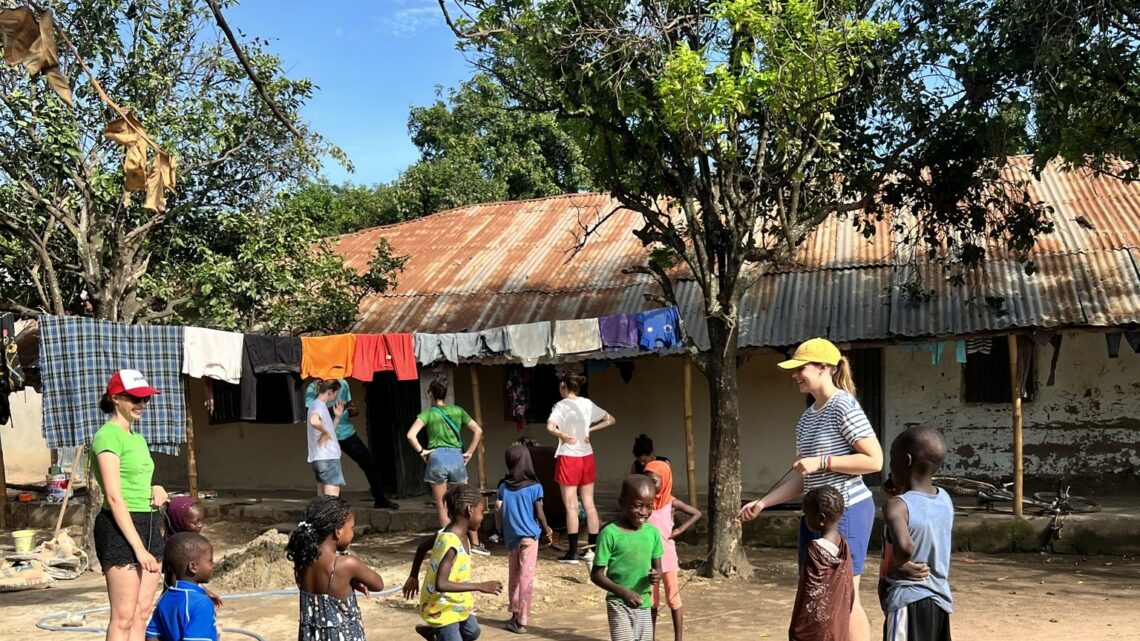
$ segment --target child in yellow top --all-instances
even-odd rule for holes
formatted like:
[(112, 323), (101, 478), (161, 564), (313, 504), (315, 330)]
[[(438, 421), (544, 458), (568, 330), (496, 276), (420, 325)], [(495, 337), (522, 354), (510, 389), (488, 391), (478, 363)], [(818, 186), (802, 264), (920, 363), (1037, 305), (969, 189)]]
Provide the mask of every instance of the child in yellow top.
[(487, 503), (477, 488), (465, 484), (455, 486), (448, 491), (445, 500), (451, 522), (432, 539), (427, 539), (418, 549), (413, 563), (411, 575), (405, 584), (404, 595), (410, 598), (418, 589), (418, 573), (423, 560), (431, 549), (431, 556), (420, 600), (420, 614), (426, 625), (417, 626), (416, 631), (428, 641), (473, 641), (480, 636), (480, 628), (472, 610), (474, 606), (473, 591), (497, 595), (502, 591), (502, 584), (498, 580), (472, 584), (469, 531), (479, 529)]

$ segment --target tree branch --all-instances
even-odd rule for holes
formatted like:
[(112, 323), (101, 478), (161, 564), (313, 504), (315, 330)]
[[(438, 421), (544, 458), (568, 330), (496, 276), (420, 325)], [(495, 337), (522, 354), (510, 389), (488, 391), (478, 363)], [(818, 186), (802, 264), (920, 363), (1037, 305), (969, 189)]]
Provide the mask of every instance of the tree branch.
[(138, 319), (138, 324), (144, 325), (149, 324), (155, 321), (175, 315), (179, 310), (176, 308), (187, 303), (191, 300), (191, 296), (185, 296), (168, 301), (164, 309), (152, 313)]
[(255, 86), (259, 95), (276, 119), (280, 122), (300, 141), (304, 141), (305, 137), (296, 127), (293, 123), (280, 109), (270, 96), (266, 85), (262, 79), (257, 75), (250, 60), (241, 47), (230, 27), (224, 17), (216, 0), (205, 0), (212, 12), (218, 26), (226, 36), (235, 54), (250, 80)]

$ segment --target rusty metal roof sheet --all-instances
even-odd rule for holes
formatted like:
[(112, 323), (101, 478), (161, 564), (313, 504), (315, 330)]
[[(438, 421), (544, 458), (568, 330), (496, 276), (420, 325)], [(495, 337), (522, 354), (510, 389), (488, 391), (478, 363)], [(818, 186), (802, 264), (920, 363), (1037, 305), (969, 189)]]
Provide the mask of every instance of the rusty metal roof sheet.
[[(877, 234), (868, 242), (847, 218), (833, 218), (808, 235), (794, 264), (760, 277), (741, 302), (740, 339), (742, 346), (788, 346), (813, 336), (827, 336), (838, 342), (967, 335), (1016, 327), (1111, 326), (1140, 323), (1140, 184), (1127, 185), (1112, 178), (1048, 167), (1037, 180), (1030, 175), (1028, 158), (1013, 158), (1006, 175), (1025, 182), (1032, 196), (1050, 203), (1056, 232), (1040, 238), (1032, 256), (1037, 272), (1027, 276), (1022, 265), (997, 252), (982, 266), (965, 273), (965, 287), (952, 284), (943, 268), (934, 263), (896, 260), (900, 249), (886, 220), (877, 224)], [(365, 269), (373, 246), (383, 237), (410, 260), (396, 290), (363, 300), (357, 332), (453, 332), (535, 321), (595, 317), (653, 307), (644, 297), (660, 291), (650, 276), (622, 273), (625, 268), (645, 262), (646, 250), (631, 232), (641, 226), (640, 215), (623, 209), (607, 194), (574, 194), (535, 200), (466, 206), (412, 221), (338, 237), (334, 244), (354, 268)], [(690, 280), (682, 279), (675, 287), (687, 328), (702, 348), (708, 346), (700, 289)], [(930, 300), (914, 303), (903, 292), (916, 275), (934, 294)], [(575, 252), (577, 237), (604, 217), (609, 219)], [(986, 296), (1003, 298), (1002, 313), (986, 304)]]

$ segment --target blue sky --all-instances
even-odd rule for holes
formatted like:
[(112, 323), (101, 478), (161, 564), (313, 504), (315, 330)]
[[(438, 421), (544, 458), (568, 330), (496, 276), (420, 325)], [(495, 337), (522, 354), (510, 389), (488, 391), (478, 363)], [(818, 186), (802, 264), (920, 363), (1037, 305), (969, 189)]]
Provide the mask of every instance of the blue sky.
[(245, 0), (226, 11), (227, 21), (250, 38), (255, 36), (270, 40), (269, 49), (281, 57), (289, 77), (310, 77), (320, 88), (303, 112), (303, 117), (320, 133), (346, 151), (356, 169), (351, 175), (333, 161), (326, 162), (325, 176), (334, 182), (349, 181), (363, 185), (391, 180), (418, 157), (408, 137), (406, 127), (409, 107), (433, 102), (437, 84), (449, 89), (473, 73), (454, 45), (455, 39), (442, 20), (437, 0), (327, 0), (317, 3), (275, 0)]

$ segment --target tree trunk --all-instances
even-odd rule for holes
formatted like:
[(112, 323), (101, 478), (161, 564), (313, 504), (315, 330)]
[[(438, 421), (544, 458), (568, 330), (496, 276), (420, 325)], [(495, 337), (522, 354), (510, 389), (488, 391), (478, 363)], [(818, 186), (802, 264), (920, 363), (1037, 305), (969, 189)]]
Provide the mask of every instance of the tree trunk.
[(738, 335), (735, 322), (729, 323), (721, 318), (707, 318), (711, 348), (706, 363), (706, 377), (709, 385), (711, 418), (709, 465), (709, 555), (701, 573), (706, 576), (747, 576), (751, 574), (751, 567), (741, 545), (741, 526), (736, 520), (741, 504), (741, 473), (737, 367)]

